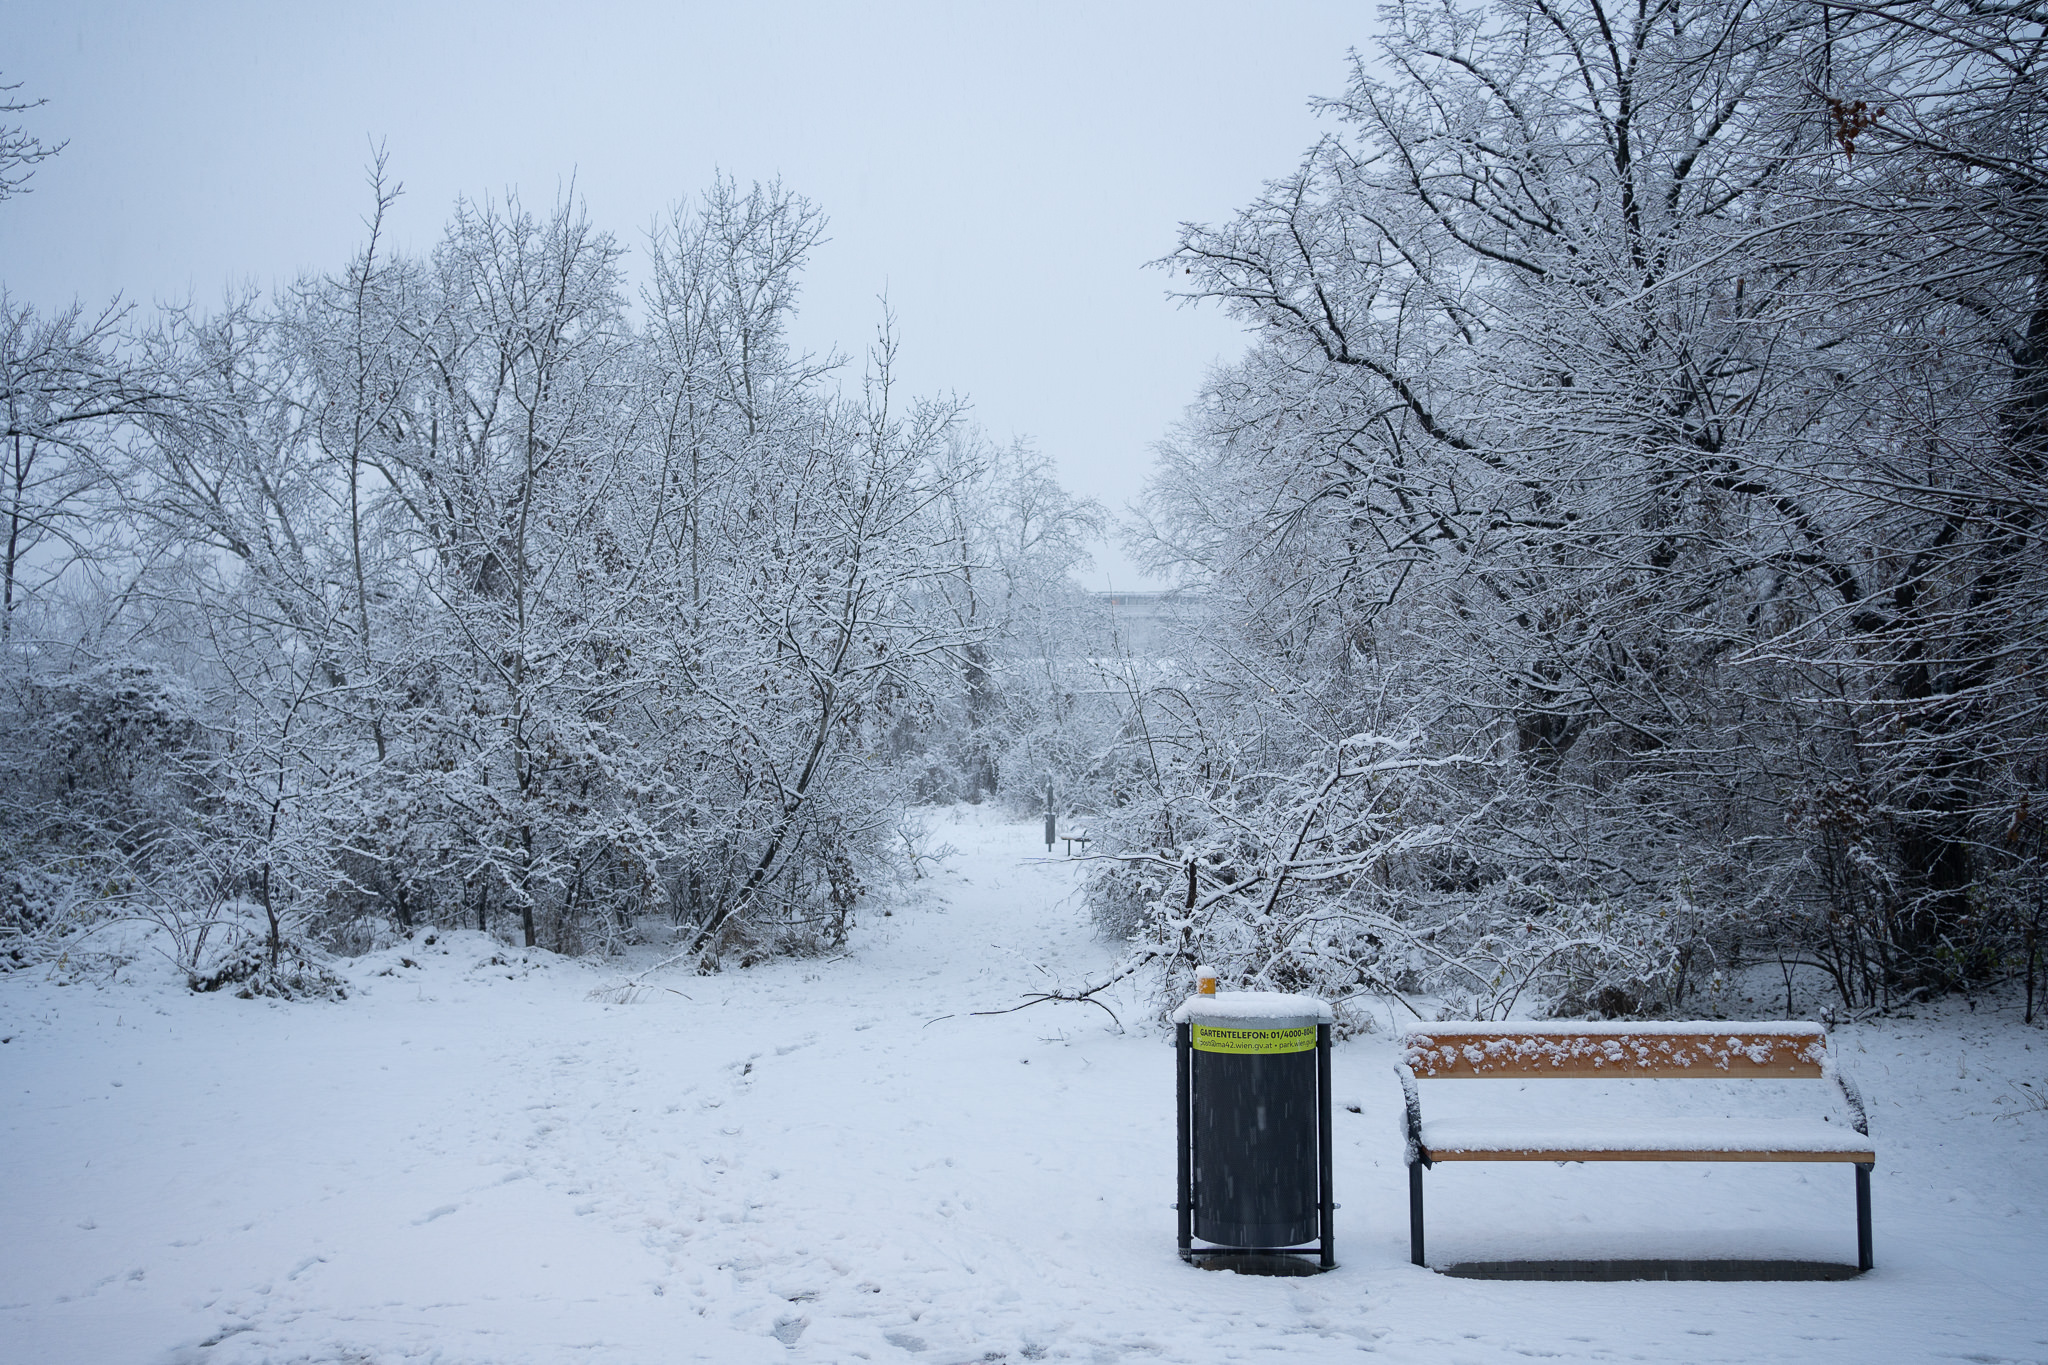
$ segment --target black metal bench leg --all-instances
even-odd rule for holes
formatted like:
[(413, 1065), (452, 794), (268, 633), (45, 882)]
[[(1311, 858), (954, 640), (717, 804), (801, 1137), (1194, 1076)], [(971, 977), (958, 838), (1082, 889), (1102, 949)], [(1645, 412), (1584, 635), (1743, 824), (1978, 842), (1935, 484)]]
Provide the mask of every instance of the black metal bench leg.
[(1855, 1189), (1857, 1214), (1859, 1271), (1866, 1272), (1874, 1268), (1870, 1183), (1871, 1163), (1860, 1163), (1855, 1164)]
[(1409, 1165), (1411, 1257), (1412, 1263), (1417, 1266), (1425, 1265), (1424, 1237), (1423, 1170), (1422, 1163), (1416, 1162)]

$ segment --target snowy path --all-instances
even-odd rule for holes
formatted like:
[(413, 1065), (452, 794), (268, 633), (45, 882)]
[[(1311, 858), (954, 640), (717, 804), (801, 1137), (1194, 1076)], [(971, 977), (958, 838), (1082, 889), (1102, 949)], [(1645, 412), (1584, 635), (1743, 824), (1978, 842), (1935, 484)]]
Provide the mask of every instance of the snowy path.
[[(867, 915), (846, 959), (683, 977), (627, 1006), (590, 1000), (618, 969), (508, 952), (471, 933), (375, 955), (355, 969), (367, 991), (343, 1005), (285, 1005), (190, 997), (138, 962), (117, 984), (0, 978), (0, 1163), (0, 1361), (236, 1365), (264, 1362), (1018, 1361), (1464, 1360), (2048, 1360), (2047, 1113), (2018, 1111), (2008, 1077), (2048, 1082), (2048, 1032), (1960, 1014), (1844, 1030), (1837, 1038), (1876, 1097), (1878, 1272), (1847, 1284), (1505, 1284), (1451, 1280), (1405, 1265), (1405, 1195), (1385, 1038), (1341, 1044), (1335, 1061), (1338, 1119), (1339, 1271), (1312, 1279), (1268, 1280), (1190, 1270), (1173, 1257), (1170, 1052), (1128, 996), (1120, 1035), (1100, 1012), (1066, 1004), (977, 1018), (1052, 977), (1078, 981), (1112, 962), (1074, 897), (1072, 867), (1033, 860), (1032, 829), (967, 810), (939, 833), (960, 849), (924, 903)], [(1853, 1256), (1848, 1172), (1825, 1168), (1520, 1167), (1443, 1170), (1431, 1179), (1431, 1244), (1440, 1254)]]

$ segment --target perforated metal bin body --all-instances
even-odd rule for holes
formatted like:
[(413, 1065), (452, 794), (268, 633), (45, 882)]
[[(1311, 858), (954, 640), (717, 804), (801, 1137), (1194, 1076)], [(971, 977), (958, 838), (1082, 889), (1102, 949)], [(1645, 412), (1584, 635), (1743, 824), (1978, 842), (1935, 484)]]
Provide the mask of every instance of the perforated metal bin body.
[(1193, 1237), (1228, 1248), (1282, 1249), (1320, 1240), (1330, 1265), (1329, 1195), (1328, 1006), (1314, 998), (1257, 993), (1228, 993), (1194, 997), (1176, 1012), (1181, 1072), (1182, 1251), (1191, 1255)]

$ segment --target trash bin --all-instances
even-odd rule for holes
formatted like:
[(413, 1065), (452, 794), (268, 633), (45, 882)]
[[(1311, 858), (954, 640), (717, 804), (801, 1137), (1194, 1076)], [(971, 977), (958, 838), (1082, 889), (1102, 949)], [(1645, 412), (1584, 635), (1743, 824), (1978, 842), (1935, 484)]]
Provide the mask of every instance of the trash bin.
[(1179, 1248), (1184, 1259), (1318, 1253), (1321, 1268), (1333, 1268), (1329, 1082), (1330, 1006), (1310, 996), (1260, 992), (1215, 992), (1215, 974), (1198, 968), (1198, 991), (1171, 1015), (1176, 1026), (1179, 1157)]

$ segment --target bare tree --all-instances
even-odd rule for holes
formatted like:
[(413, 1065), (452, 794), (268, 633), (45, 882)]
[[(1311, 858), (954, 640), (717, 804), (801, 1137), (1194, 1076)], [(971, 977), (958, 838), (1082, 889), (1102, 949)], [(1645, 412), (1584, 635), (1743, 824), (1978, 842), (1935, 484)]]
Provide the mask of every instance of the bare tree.
[(12, 638), (16, 616), (42, 585), (57, 579), (77, 556), (91, 549), (95, 493), (102, 489), (112, 461), (114, 444), (124, 420), (148, 411), (164, 397), (141, 370), (124, 358), (121, 329), (130, 311), (117, 300), (93, 315), (76, 305), (47, 318), (28, 305), (16, 305), (0, 291), (0, 404), (4, 404), (0, 481), (0, 535), (0, 639)]
[(25, 100), (16, 94), (22, 87), (21, 82), (0, 84), (0, 201), (29, 191), (28, 182), (38, 164), (62, 151), (67, 143), (47, 144), (27, 131), (27, 126), (13, 122), (13, 117), (46, 104), (46, 99)]

